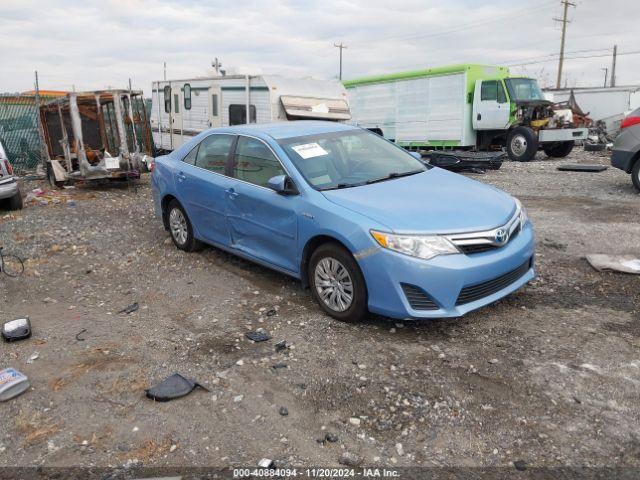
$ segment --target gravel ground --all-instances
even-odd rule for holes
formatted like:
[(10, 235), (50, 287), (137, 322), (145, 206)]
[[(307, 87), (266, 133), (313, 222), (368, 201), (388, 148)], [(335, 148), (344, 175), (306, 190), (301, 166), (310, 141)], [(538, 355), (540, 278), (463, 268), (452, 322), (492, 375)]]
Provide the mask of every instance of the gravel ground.
[[(3, 420), (0, 424), (0, 466), (120, 466), (125, 465), (222, 467), (255, 465), (262, 456), (274, 459), (281, 465), (339, 466), (339, 460), (391, 466), (512, 466), (517, 460), (528, 466), (640, 466), (639, 393), (640, 379), (640, 276), (595, 272), (583, 258), (588, 253), (639, 254), (640, 225), (638, 203), (629, 176), (613, 168), (601, 173), (556, 172), (561, 161), (540, 157), (528, 164), (505, 163), (501, 170), (472, 176), (521, 198), (537, 232), (537, 279), (514, 295), (460, 319), (398, 323), (378, 316), (356, 325), (340, 323), (322, 314), (297, 282), (212, 248), (190, 255), (175, 249), (153, 212), (148, 177), (138, 187), (78, 188), (58, 192), (56, 203), (32, 204), (19, 213), (0, 213), (0, 245), (27, 258), (27, 274), (16, 280), (0, 275), (0, 320), (29, 316), (35, 329), (31, 340), (1, 345), (0, 367), (15, 367), (29, 376), (33, 388), (2, 406)], [(153, 403), (142, 391), (176, 371), (207, 386), (170, 403)], [(568, 161), (608, 163), (608, 156), (575, 150)], [(274, 337), (264, 343), (252, 343), (243, 334), (261, 327)], [(286, 339), (291, 349), (276, 353), (275, 342)], [(117, 313), (136, 301), (141, 308), (132, 314)], [(25, 184), (27, 191), (44, 184)], [(27, 364), (34, 351), (40, 358)]]

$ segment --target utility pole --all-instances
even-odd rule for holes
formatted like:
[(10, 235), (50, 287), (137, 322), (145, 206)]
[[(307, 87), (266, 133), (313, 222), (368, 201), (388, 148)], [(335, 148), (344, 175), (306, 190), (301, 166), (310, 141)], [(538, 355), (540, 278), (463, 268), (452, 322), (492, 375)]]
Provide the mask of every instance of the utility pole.
[(603, 68), (600, 69), (605, 71), (604, 83), (604, 87), (608, 86), (607, 85), (608, 71), (609, 70), (607, 67)]
[(165, 82), (166, 80), (166, 62), (167, 61), (163, 62), (163, 67), (164, 77)]
[(339, 79), (341, 82), (342, 78), (342, 73), (343, 67), (342, 69), (343, 61), (343, 49), (347, 48), (341, 41), (340, 44), (334, 43), (334, 47), (339, 48)]
[(213, 67), (215, 71), (217, 76), (220, 75), (220, 70), (222, 66), (222, 65), (219, 61), (218, 57), (215, 57), (214, 61), (212, 63), (212, 67)]
[(616, 76), (615, 75), (616, 64), (617, 50), (617, 45), (614, 45), (613, 49), (613, 53), (611, 71), (610, 83), (610, 87), (615, 87)]
[(562, 31), (560, 52), (556, 88), (561, 88), (562, 72), (563, 64), (564, 60), (565, 40), (567, 23), (571, 23), (567, 19), (568, 7), (571, 6), (575, 7), (575, 4), (567, 0), (560, 0), (563, 5), (563, 19), (554, 18), (554, 21), (562, 22)]

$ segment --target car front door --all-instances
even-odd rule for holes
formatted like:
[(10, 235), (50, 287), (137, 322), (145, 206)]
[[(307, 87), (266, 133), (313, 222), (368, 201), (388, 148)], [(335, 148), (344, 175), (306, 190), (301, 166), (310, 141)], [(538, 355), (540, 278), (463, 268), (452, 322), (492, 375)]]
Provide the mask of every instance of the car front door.
[(497, 80), (478, 80), (475, 85), (472, 123), (475, 130), (505, 130), (509, 124), (510, 108), (502, 82)]
[(176, 187), (180, 200), (188, 215), (199, 237), (210, 242), (228, 246), (230, 242), (229, 227), (227, 220), (226, 203), (226, 191), (236, 182), (225, 174), (235, 138), (235, 136), (226, 134), (212, 134), (204, 139), (185, 156), (176, 171)]
[(273, 151), (264, 141), (253, 137), (239, 136), (232, 160), (232, 176), (236, 179), (232, 186), (226, 193), (231, 242), (232, 247), (268, 263), (295, 273), (299, 270), (299, 262), (297, 252), (297, 207), (299, 199), (297, 195), (281, 195), (268, 187), (268, 180), (275, 176), (287, 173)]

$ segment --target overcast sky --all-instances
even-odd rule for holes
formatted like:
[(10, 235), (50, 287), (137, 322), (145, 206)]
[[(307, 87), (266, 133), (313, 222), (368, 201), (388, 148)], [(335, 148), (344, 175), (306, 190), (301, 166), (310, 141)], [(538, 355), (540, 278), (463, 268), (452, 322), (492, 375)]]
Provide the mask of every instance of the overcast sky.
[[(230, 73), (275, 73), (323, 78), (338, 76), (338, 50), (332, 44), (342, 41), (345, 45), (343, 78), (459, 63), (515, 64), (551, 60), (512, 68), (514, 72), (536, 76), (543, 86), (555, 83), (561, 24), (552, 20), (562, 14), (560, 0), (365, 0), (317, 0), (303, 1), (249, 0), (220, 1), (200, 0), (0, 0), (0, 92), (32, 90), (35, 69), (39, 72), (41, 89), (84, 90), (126, 86), (130, 77), (135, 87), (150, 92), (151, 81), (163, 78), (162, 62), (167, 61), (167, 78), (187, 78), (209, 74), (212, 59), (217, 56)], [(618, 44), (617, 84), (640, 84), (640, 55), (623, 54), (640, 50), (640, 2), (636, 0), (573, 0), (577, 7), (570, 7), (566, 49), (569, 57), (600, 55), (595, 58), (567, 59), (564, 78), (569, 86), (603, 85), (605, 69), (611, 66), (611, 46)]]

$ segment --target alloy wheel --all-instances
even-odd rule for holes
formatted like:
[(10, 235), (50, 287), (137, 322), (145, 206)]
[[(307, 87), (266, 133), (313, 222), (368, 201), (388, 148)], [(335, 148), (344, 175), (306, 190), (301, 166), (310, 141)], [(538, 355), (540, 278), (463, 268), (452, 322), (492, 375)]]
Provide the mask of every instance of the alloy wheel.
[(325, 257), (316, 265), (314, 275), (314, 284), (319, 297), (324, 304), (333, 311), (339, 312), (343, 312), (349, 309), (353, 301), (354, 295), (354, 289), (351, 277), (345, 266), (335, 258)]
[(169, 223), (171, 234), (175, 241), (180, 245), (186, 244), (188, 236), (188, 230), (187, 221), (182, 211), (178, 208), (173, 208), (170, 213), (169, 218)]

